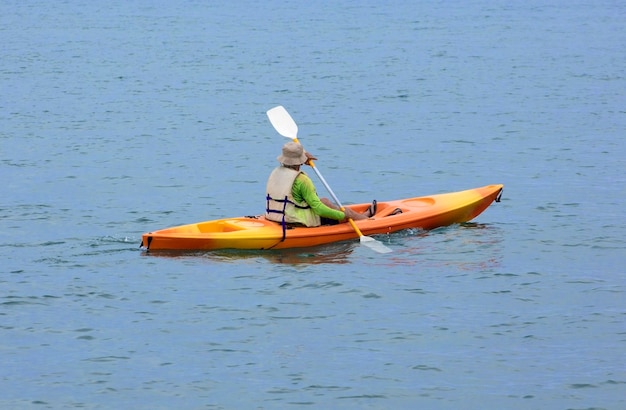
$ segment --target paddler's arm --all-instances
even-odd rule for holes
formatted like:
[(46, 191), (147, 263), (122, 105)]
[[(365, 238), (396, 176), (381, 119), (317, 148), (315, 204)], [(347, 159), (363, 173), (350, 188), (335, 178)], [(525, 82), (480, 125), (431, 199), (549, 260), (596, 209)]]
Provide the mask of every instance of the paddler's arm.
[(296, 201), (300, 201), (304, 200), (318, 216), (341, 221), (346, 218), (343, 211), (333, 209), (322, 203), (317, 194), (313, 183), (309, 177), (305, 174), (301, 173), (295, 180), (292, 192)]

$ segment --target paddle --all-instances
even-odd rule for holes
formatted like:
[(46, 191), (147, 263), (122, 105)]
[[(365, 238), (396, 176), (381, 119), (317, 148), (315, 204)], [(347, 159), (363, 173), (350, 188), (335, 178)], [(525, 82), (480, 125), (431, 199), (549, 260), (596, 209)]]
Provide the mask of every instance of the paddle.
[[(267, 115), (271, 123), (278, 133), (299, 143), (297, 136), (298, 128), (295, 122), (283, 106), (277, 106), (267, 111)], [(380, 242), (370, 237), (363, 235), (359, 228), (350, 217), (348, 220), (353, 229), (358, 235), (360, 239), (360, 243), (377, 252), (382, 253), (388, 253), (393, 251)], [(311, 159), (309, 163), (332, 197), (341, 210), (345, 212), (345, 208), (341, 203), (328, 184), (320, 172)]]

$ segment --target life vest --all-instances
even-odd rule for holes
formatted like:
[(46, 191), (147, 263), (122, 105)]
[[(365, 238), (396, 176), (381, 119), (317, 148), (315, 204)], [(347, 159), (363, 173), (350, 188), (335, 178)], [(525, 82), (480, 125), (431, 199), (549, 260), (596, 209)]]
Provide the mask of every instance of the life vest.
[(299, 223), (308, 227), (319, 226), (321, 223), (319, 215), (315, 214), (308, 204), (304, 201), (300, 202), (295, 201), (292, 194), (292, 188), (295, 180), (302, 171), (298, 171), (284, 166), (279, 166), (271, 173), (267, 183), (266, 192), (266, 219), (282, 223), (284, 228), (286, 223)]

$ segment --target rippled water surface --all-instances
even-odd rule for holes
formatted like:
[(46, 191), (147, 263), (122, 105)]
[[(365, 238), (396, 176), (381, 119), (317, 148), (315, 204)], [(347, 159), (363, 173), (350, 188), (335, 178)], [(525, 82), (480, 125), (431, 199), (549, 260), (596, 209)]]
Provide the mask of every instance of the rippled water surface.
[[(626, 99), (625, 6), (615, 1), (531, 2), (308, 2), (115, 2), (111, 4), (8, 0), (0, 4), (2, 49), (0, 64), (0, 192), (0, 362), (1, 408), (330, 408), (617, 409), (626, 407), (626, 243), (624, 231)], [(273, 252), (146, 253), (138, 249), (142, 232), (214, 218), (262, 213), (266, 179), (285, 140), (271, 128), (264, 111), (283, 104), (299, 124), (301, 142), (320, 159), (317, 164), (343, 202), (356, 203), (454, 191), (496, 183), (505, 183), (503, 199), (470, 223), (425, 232), (413, 230), (376, 238), (394, 250), (392, 254), (375, 254), (354, 241), (317, 248)]]

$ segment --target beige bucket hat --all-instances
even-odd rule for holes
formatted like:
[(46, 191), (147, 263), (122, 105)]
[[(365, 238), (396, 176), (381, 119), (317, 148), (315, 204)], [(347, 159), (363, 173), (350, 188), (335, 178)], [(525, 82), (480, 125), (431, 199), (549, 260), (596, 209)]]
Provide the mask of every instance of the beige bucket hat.
[(303, 148), (301, 144), (292, 141), (285, 144), (282, 148), (282, 154), (276, 158), (281, 163), (285, 165), (301, 165), (305, 163), (308, 159)]

